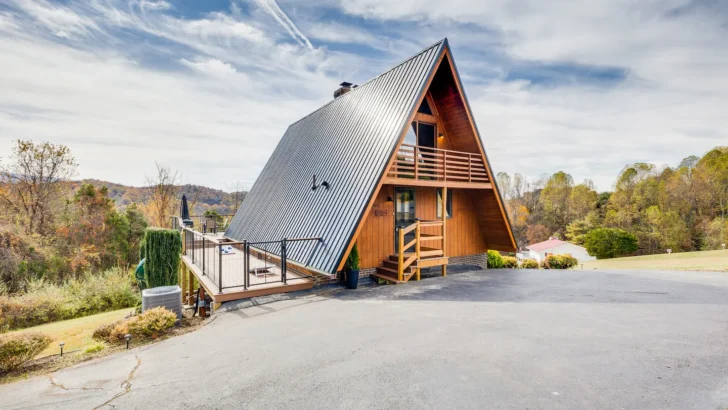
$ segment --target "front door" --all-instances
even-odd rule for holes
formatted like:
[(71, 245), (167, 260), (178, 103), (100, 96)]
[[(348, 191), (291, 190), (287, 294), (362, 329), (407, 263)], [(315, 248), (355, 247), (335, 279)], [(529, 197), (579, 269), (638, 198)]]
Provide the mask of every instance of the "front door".
[[(415, 223), (415, 188), (395, 188), (395, 254), (399, 248), (398, 242), (399, 238), (398, 228), (403, 226), (403, 228)], [(413, 231), (405, 235), (405, 244), (411, 242), (414, 238), (414, 231)]]

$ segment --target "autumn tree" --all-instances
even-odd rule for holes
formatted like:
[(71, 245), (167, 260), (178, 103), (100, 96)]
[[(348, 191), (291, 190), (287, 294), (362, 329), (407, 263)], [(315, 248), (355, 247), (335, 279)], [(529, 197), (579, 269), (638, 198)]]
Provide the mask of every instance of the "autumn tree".
[(13, 218), (26, 233), (47, 235), (53, 233), (53, 223), (61, 210), (67, 187), (66, 182), (75, 175), (77, 164), (68, 147), (47, 142), (37, 144), (28, 140), (16, 140), (8, 165), (0, 168), (0, 206), (6, 218)]
[(563, 231), (568, 223), (569, 205), (569, 199), (573, 186), (573, 179), (570, 174), (560, 171), (551, 176), (540, 195), (539, 200), (543, 207), (545, 225), (553, 232)]

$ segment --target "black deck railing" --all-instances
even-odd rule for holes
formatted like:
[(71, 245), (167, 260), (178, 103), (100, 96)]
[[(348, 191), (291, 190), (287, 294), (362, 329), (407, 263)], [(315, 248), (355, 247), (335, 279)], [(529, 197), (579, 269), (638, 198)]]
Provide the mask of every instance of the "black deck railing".
[(292, 281), (305, 280), (308, 276), (299, 270), (295, 273), (289, 272), (288, 250), (293, 244), (309, 241), (321, 241), (319, 237), (297, 238), (284, 238), (280, 240), (251, 242), (247, 241), (235, 241), (215, 235), (211, 235), (186, 227), (180, 227), (183, 236), (184, 246), (183, 254), (189, 258), (191, 262), (201, 270), (202, 275), (210, 279), (217, 287), (220, 293), (224, 289), (241, 287), (245, 290), (259, 286), (269, 285), (275, 283), (287, 284)]

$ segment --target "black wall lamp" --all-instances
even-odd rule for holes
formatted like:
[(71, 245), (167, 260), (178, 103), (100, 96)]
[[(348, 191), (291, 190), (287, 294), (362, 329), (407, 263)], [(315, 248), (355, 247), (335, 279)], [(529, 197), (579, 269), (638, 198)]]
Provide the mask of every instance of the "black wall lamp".
[(323, 186), (327, 191), (330, 187), (330, 184), (326, 181), (321, 182), (321, 184), (317, 184), (316, 179), (316, 175), (313, 175), (312, 190), (315, 191), (319, 186)]

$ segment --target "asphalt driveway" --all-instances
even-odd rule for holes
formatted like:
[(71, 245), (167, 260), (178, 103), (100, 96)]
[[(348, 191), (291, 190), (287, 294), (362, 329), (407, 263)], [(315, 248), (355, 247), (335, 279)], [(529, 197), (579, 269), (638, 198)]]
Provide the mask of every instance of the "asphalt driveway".
[(474, 271), (402, 285), (381, 286), (292, 299), (225, 313), (199, 331), (143, 348), (76, 366), (54, 374), (0, 387), (0, 408), (217, 408), (298, 408), (309, 409), (342, 408), (392, 409), (409, 408), (700, 409), (728, 409), (728, 273), (670, 272), (542, 271)]

